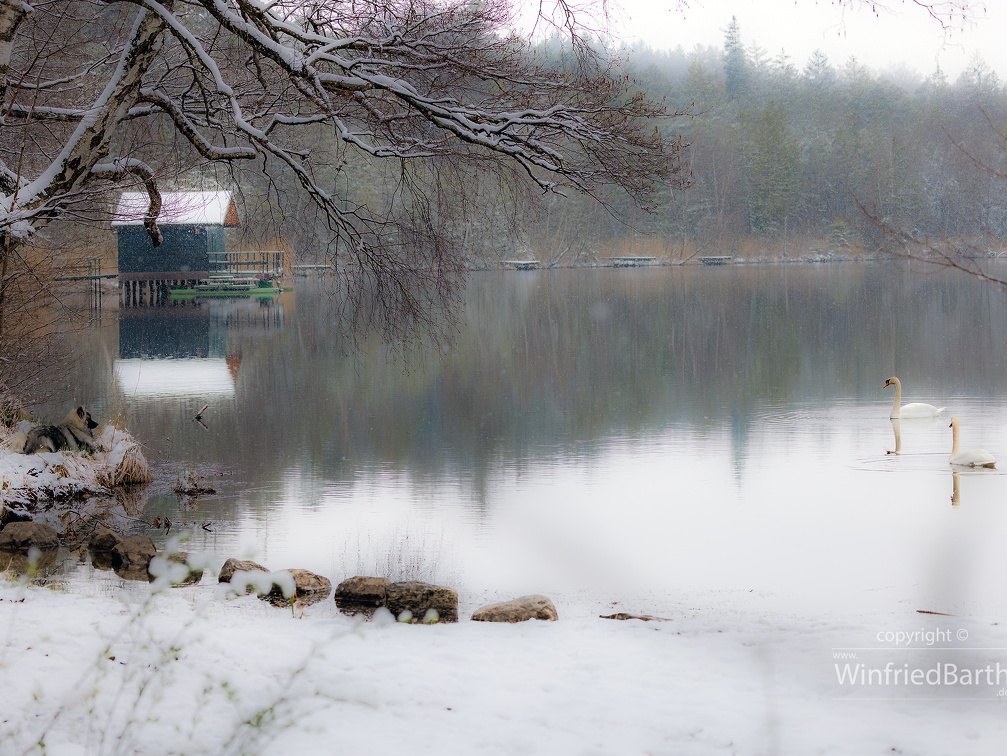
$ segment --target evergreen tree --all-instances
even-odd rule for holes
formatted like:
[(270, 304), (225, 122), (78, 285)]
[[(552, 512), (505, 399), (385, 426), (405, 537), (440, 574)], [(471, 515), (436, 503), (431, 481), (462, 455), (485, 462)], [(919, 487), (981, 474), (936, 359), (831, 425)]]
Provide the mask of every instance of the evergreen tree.
[(780, 102), (773, 99), (751, 119), (746, 165), (747, 171), (749, 220), (752, 230), (763, 233), (785, 230), (788, 220), (798, 215), (801, 184), (801, 171), (798, 145), (787, 124), (786, 113)]
[(826, 92), (832, 90), (836, 83), (836, 75), (834, 70), (831, 66), (825, 53), (820, 50), (816, 50), (812, 54), (804, 68), (804, 75), (810, 88), (819, 92)]
[(725, 33), (724, 58), (725, 87), (729, 101), (739, 99), (746, 93), (748, 85), (748, 62), (740, 35), (740, 28), (736, 17), (732, 17), (731, 21)]

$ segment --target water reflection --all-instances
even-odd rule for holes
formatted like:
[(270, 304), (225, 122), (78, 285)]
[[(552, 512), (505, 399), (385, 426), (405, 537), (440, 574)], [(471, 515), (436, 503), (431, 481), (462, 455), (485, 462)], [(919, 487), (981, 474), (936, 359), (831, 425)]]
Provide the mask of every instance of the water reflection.
[(888, 454), (901, 454), (901, 422), (899, 418), (891, 418), (890, 420), (894, 435), (894, 439), (895, 449), (885, 452)]
[(280, 300), (262, 299), (219, 299), (203, 302), (185, 302), (173, 307), (144, 307), (126, 308), (120, 314), (118, 325), (119, 345), (113, 368), (118, 390), (129, 397), (199, 397), (210, 398), (233, 397), (242, 358), (240, 335), (256, 328), (263, 330), (282, 329), (284, 306)]
[[(381, 566), (436, 579), (544, 590), (546, 583), (582, 584), (589, 573), (595, 590), (626, 578), (662, 588), (753, 586), (820, 596), (861, 596), (880, 576), (908, 592), (918, 591), (928, 535), (947, 525), (947, 454), (946, 423), (888, 421), (891, 399), (878, 387), (895, 373), (967, 420), (977, 442), (993, 448), (1007, 441), (1007, 357), (999, 346), (1007, 332), (1007, 303), (1000, 293), (968, 277), (945, 273), (924, 276), (889, 264), (480, 273), (472, 278), (460, 331), (450, 354), (409, 349), (403, 363), (374, 341), (344, 342), (330, 326), (339, 304), (321, 283), (298, 281), (297, 308), (286, 308), (278, 326), (251, 329), (206, 313), (182, 315), (163, 331), (145, 321), (118, 323), (116, 360), (141, 360), (141, 370), (164, 361), (226, 361), (206, 386), (195, 369), (141, 392), (124, 377), (111, 398), (108, 368), (96, 364), (85, 391), (124, 408), (155, 463), (172, 470), (195, 467), (221, 492), (181, 508), (173, 495), (151, 497), (144, 516), (217, 523), (213, 533), (195, 532), (193, 546), (255, 556), (272, 567), (301, 566), (336, 577)], [(969, 503), (1003, 500), (1000, 475), (968, 490)], [(1003, 528), (998, 512), (983, 506), (981, 528)], [(193, 413), (209, 401), (207, 432), (192, 423)]]

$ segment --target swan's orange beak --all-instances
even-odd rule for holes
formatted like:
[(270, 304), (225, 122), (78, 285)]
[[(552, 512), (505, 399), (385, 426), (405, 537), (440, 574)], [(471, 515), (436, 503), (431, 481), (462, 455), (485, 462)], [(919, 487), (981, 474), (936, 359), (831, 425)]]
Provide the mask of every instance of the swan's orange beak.
[(886, 380), (886, 381), (883, 387), (887, 387), (892, 384), (891, 383), (890, 380)]

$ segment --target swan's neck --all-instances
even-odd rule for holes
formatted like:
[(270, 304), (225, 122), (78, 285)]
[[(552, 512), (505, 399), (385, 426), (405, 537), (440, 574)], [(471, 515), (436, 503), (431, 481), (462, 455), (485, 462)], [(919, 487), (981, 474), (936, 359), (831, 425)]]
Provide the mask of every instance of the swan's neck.
[(900, 417), (900, 409), (902, 394), (900, 382), (896, 381), (891, 381), (895, 391), (891, 414), (891, 417), (896, 418)]
[(959, 452), (959, 429), (957, 424), (952, 424), (953, 438), (953, 444), (952, 448), (951, 455), (957, 455)]

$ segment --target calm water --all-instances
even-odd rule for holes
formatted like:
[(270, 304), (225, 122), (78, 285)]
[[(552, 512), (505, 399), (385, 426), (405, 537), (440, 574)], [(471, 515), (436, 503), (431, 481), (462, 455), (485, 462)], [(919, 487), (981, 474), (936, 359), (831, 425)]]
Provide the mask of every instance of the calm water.
[[(1007, 463), (1007, 295), (958, 273), (910, 271), (890, 263), (485, 273), (472, 277), (461, 329), (450, 354), (412, 356), (407, 370), (374, 344), (357, 351), (330, 333), (331, 305), (322, 285), (298, 280), (296, 291), (271, 304), (213, 302), (201, 307), (115, 311), (85, 337), (89, 364), (80, 391), (98, 418), (119, 414), (146, 448), (159, 479), (136, 516), (168, 516), (193, 538), (186, 548), (254, 558), (272, 568), (305, 567), (338, 580), (354, 574), (381, 574), (447, 583), (464, 591), (557, 592), (603, 600), (656, 592), (752, 589), (782, 595), (801, 607), (860, 607), (878, 590), (904, 597), (908, 607), (952, 612), (981, 611), (1007, 604), (1000, 546), (1007, 534), (1007, 478), (999, 471), (951, 473), (949, 415), (960, 415), (964, 447), (985, 447)], [(881, 386), (891, 374), (902, 378), (906, 401), (925, 401), (949, 408), (942, 421), (902, 421), (900, 456), (888, 416), (893, 394)], [(169, 489), (180, 469), (194, 468), (219, 494), (183, 503)], [(205, 429), (191, 418), (206, 403)]]

